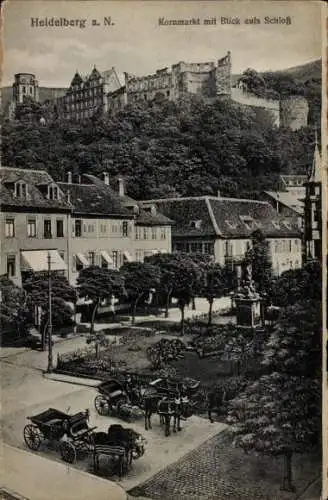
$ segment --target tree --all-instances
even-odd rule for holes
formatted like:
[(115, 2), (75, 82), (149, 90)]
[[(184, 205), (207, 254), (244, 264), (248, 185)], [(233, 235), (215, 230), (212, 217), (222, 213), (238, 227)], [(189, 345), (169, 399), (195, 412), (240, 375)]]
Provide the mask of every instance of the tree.
[(122, 295), (124, 287), (124, 277), (119, 271), (110, 269), (101, 268), (97, 266), (89, 266), (80, 271), (77, 281), (78, 292), (79, 296), (92, 302), (92, 311), (90, 327), (90, 336), (94, 335), (94, 324), (98, 308), (102, 300), (108, 299), (113, 295)]
[(26, 301), (26, 296), (25, 291), (18, 287), (9, 279), (4, 275), (0, 277), (1, 302), (0, 313), (1, 330), (4, 332), (8, 328), (17, 332), (19, 336), (26, 331), (28, 311)]
[(275, 373), (263, 376), (258, 380), (248, 385), (245, 391), (230, 403), (228, 423), (233, 424), (231, 431), (234, 436), (234, 444), (240, 447), (247, 453), (254, 451), (268, 454), (275, 457), (284, 456), (285, 468), (282, 489), (290, 491), (294, 489), (292, 482), (292, 458), (294, 453), (307, 451), (312, 446), (317, 443), (321, 424), (320, 411), (321, 399), (320, 382), (305, 378)]
[(243, 264), (245, 266), (251, 265), (252, 275), (252, 279), (256, 286), (257, 291), (261, 294), (270, 294), (272, 283), (272, 264), (269, 252), (268, 242), (266, 241), (262, 231), (257, 230), (252, 233), (252, 246), (246, 253)]
[(305, 299), (310, 300), (321, 301), (321, 294), (322, 288), (321, 284), (322, 280), (322, 267), (320, 261), (312, 261), (305, 264), (303, 268), (290, 270), (285, 272), (277, 279), (273, 285), (271, 298), (274, 305), (285, 307), (296, 303)]
[(212, 311), (214, 300), (215, 299), (223, 296), (227, 288), (224, 272), (222, 268), (219, 264), (207, 264), (205, 271), (205, 281), (202, 290), (202, 294), (207, 300), (209, 304), (208, 325), (212, 325)]
[(195, 295), (195, 287), (200, 277), (201, 273), (199, 265), (187, 254), (175, 254), (176, 258), (172, 263), (172, 281), (173, 287), (171, 296), (177, 299), (177, 303), (181, 313), (181, 320), (180, 327), (181, 335), (184, 335), (185, 315), (185, 307), (189, 305)]
[[(75, 304), (77, 299), (75, 289), (69, 283), (66, 277), (55, 271), (51, 272), (52, 321), (53, 325), (59, 327), (74, 324), (72, 317), (73, 311), (69, 303)], [(27, 303), (31, 315), (34, 316), (35, 306), (41, 308), (41, 331), (44, 346), (45, 338), (45, 333), (48, 325), (49, 317), (49, 277), (47, 272), (37, 272), (39, 273), (29, 272), (23, 282), (23, 287), (27, 295)]]
[(125, 290), (127, 295), (132, 301), (132, 324), (134, 324), (136, 314), (137, 306), (141, 299), (148, 297), (151, 290), (158, 290), (160, 283), (160, 270), (158, 266), (145, 262), (146, 263), (134, 262), (127, 262), (122, 266), (121, 271), (125, 281)]

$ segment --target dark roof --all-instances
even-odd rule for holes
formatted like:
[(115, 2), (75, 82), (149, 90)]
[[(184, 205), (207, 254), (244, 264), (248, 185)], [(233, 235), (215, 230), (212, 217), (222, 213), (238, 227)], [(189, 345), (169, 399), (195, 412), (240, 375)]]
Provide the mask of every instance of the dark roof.
[(111, 188), (105, 184), (100, 185), (92, 184), (85, 184), (65, 183), (59, 182), (58, 184), (65, 193), (70, 192), (70, 200), (73, 206), (73, 213), (78, 214), (85, 214), (119, 216), (119, 217), (132, 218), (134, 215), (121, 204), (118, 196), (113, 195)]
[[(109, 185), (105, 184), (102, 180), (97, 177), (93, 175), (88, 174), (84, 174), (83, 178), (94, 185), (99, 187), (101, 190), (105, 187), (110, 194), (112, 198), (125, 207), (129, 214), (134, 216), (136, 220), (135, 221), (137, 225), (145, 225), (149, 226), (154, 225), (170, 225), (173, 221), (161, 213), (153, 214), (147, 211), (142, 208), (142, 203), (137, 201), (126, 195), (121, 196)], [(139, 212), (137, 213), (130, 210), (134, 207), (139, 207)]]
[(147, 202), (155, 204), (160, 211), (175, 221), (172, 231), (173, 236), (217, 236), (225, 238), (249, 238), (256, 229), (260, 229), (267, 237), (300, 237), (300, 232), (295, 221), (279, 216), (269, 203), (260, 201), (226, 198), (217, 198), (208, 196), (180, 198), (172, 198), (156, 200), (147, 200)]
[[(201, 236), (205, 235), (214, 236), (217, 234), (215, 230), (212, 222), (206, 197), (195, 198), (188, 198), (151, 200), (152, 201), (147, 200), (147, 204), (153, 203), (158, 209), (158, 211), (164, 214), (176, 223), (175, 224), (172, 229), (172, 234), (178, 236), (188, 235)], [(190, 222), (200, 220), (201, 224), (199, 228), (193, 226)]]
[[(42, 170), (24, 169), (16, 168), (2, 167), (0, 170), (1, 183), (0, 188), (1, 206), (20, 207), (42, 209), (62, 209), (71, 210), (71, 205), (67, 202), (63, 192), (59, 191), (60, 199), (54, 200), (47, 199), (44, 192), (42, 192), (42, 186), (46, 186), (52, 184), (59, 186), (46, 171)], [(10, 189), (10, 184), (13, 184), (18, 181), (25, 181), (28, 187), (28, 194), (27, 198), (20, 198), (14, 197), (14, 193), (12, 189)]]

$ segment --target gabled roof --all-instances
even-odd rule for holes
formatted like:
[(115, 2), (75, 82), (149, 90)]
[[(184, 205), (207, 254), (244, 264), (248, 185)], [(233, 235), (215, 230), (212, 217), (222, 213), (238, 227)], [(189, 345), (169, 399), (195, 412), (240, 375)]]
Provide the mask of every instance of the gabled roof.
[(58, 184), (65, 194), (70, 193), (70, 200), (73, 207), (73, 214), (88, 215), (103, 215), (126, 218), (132, 218), (131, 212), (128, 211), (120, 202), (118, 197), (112, 195), (112, 191), (104, 182), (102, 186), (94, 184), (84, 184), (66, 183), (60, 182)]
[(304, 212), (304, 205), (303, 201), (289, 191), (286, 192), (282, 191), (265, 191), (263, 192), (274, 200), (280, 203), (293, 210), (298, 214), (302, 215)]
[(200, 196), (202, 197), (172, 198), (146, 201), (155, 204), (161, 212), (176, 222), (172, 229), (173, 236), (182, 236), (195, 237), (200, 236), (230, 238), (249, 238), (254, 230), (259, 229), (268, 237), (298, 237), (300, 233), (299, 229), (288, 220), (278, 216), (269, 203), (263, 201), (229, 198), (218, 198), (210, 196)]
[[(61, 209), (71, 210), (71, 205), (67, 202), (63, 192), (61, 199), (53, 200), (47, 199), (44, 193), (40, 190), (40, 186), (44, 186), (52, 184), (58, 185), (46, 171), (42, 170), (25, 169), (6, 167), (0, 167), (0, 180), (1, 178), (0, 193), (1, 205), (11, 207), (22, 207), (40, 209)], [(10, 190), (8, 185), (19, 181), (24, 181), (28, 186), (28, 196), (25, 198), (15, 198), (11, 189)]]
[(76, 72), (71, 82), (71, 85), (69, 86), (80, 85), (83, 81), (83, 79), (79, 73), (80, 72)]

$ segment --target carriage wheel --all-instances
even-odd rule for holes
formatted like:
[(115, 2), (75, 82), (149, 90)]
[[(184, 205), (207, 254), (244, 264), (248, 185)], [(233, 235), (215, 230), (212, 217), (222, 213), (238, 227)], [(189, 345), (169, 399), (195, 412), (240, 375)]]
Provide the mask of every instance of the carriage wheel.
[(94, 402), (95, 408), (99, 415), (108, 415), (110, 410), (110, 406), (108, 401), (104, 396), (100, 395), (96, 396), (96, 397)]
[(76, 448), (75, 447), (71, 442), (65, 441), (60, 443), (60, 451), (63, 462), (64, 461), (71, 464), (75, 462), (77, 458)]
[(23, 435), (24, 433), (24, 439), (27, 446), (31, 449), (35, 451), (39, 449), (41, 443), (43, 438), (42, 434), (39, 428), (33, 424), (29, 424), (24, 427)]

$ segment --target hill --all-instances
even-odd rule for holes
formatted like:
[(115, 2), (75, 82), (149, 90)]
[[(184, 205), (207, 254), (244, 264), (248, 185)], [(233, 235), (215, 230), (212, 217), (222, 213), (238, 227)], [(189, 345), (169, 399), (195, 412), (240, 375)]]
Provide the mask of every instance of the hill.
[(219, 189), (223, 195), (241, 197), (257, 197), (260, 191), (276, 189), (279, 175), (283, 173), (306, 173), (312, 161), (314, 133), (313, 128), (303, 128), (296, 132), (274, 128), (271, 114), (263, 110), (243, 107), (233, 102), (218, 99), (210, 104), (197, 96), (189, 96), (178, 102), (168, 101), (159, 96), (152, 101), (138, 102), (113, 115), (109, 114), (79, 123), (56, 119), (44, 126), (39, 123), (37, 111), (33, 122), (33, 107), (20, 110), (20, 120), (2, 125), (3, 165), (39, 169), (45, 169), (58, 181), (65, 180), (68, 170), (77, 175), (85, 173), (100, 175), (105, 169), (111, 177), (124, 176), (129, 194), (136, 199), (146, 199), (170, 196), (197, 196), (207, 194), (215, 195)]

